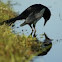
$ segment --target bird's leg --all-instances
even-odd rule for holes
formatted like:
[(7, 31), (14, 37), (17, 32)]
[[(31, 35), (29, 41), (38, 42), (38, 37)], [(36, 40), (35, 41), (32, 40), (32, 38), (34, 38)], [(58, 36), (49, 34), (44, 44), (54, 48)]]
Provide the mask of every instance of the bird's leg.
[(33, 37), (36, 37), (36, 32), (34, 32)]
[(31, 26), (32, 32), (34, 31), (32, 26), (31, 25), (31, 24), (29, 24), (30, 28)]
[(36, 34), (35, 24), (33, 24), (33, 26)]

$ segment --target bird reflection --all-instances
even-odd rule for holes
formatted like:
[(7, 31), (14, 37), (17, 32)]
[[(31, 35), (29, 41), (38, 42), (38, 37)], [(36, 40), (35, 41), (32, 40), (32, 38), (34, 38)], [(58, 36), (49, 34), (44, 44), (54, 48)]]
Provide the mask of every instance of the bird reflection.
[[(40, 47), (43, 49), (41, 50), (46, 49), (39, 54), (36, 56), (41, 56), (45, 55), (49, 52), (52, 47), (52, 41), (51, 43), (52, 39), (49, 38), (46, 33), (43, 34), (45, 38), (44, 42), (43, 40), (42, 42), (37, 39), (37, 37), (36, 40), (33, 41), (36, 41), (37, 43), (41, 42), (42, 43), (42, 45)], [(36, 32), (34, 32), (34, 35), (33, 32), (31, 32), (31, 36), (32, 34), (34, 38), (35, 37), (36, 37)], [(36, 50), (37, 51), (38, 50), (37, 47), (33, 46), (35, 47), (32, 47), (32, 50)], [(37, 49), (34, 49), (35, 48)]]
[(39, 54), (38, 55), (38, 56), (42, 56), (47, 54), (50, 50), (52, 47), (52, 42), (50, 41), (54, 40), (49, 38), (48, 37), (44, 32), (45, 39), (42, 46), (44, 48), (48, 47), (46, 50)]
[[(45, 38), (42, 42), (40, 41), (36, 38), (36, 40), (32, 41), (34, 42), (32, 43), (37, 42), (37, 45), (32, 45), (31, 49), (32, 49), (33, 52), (39, 52), (39, 51), (41, 52), (37, 54), (35, 58), (34, 56), (34, 60), (37, 56), (43, 56), (47, 54), (50, 50), (52, 47), (52, 39), (49, 38), (45, 32), (44, 34), (43, 34)], [(36, 37), (36, 35), (34, 31), (33, 38), (34, 37)], [(34, 62), (33, 59), (29, 62)], [(39, 47), (39, 42), (41, 45)], [(33, 32), (31, 32), (31, 36), (32, 34)]]

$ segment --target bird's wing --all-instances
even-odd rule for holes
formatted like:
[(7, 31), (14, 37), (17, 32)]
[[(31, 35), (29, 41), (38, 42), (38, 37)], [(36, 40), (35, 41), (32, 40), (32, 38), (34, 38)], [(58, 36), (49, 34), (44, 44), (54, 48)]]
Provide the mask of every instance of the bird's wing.
[(25, 22), (29, 24), (30, 23), (34, 23), (32, 22), (37, 21), (43, 16), (45, 9), (44, 7), (40, 12), (37, 13), (33, 12), (27, 17)]
[(33, 11), (28, 17), (27, 17), (25, 22), (28, 24), (29, 24), (33, 23), (33, 20), (35, 20), (35, 15)]
[(34, 7), (33, 5), (29, 7), (21, 13), (18, 17), (20, 17), (20, 19), (26, 19), (31, 13), (35, 11), (35, 5)]
[(29, 7), (21, 13), (18, 17), (21, 19), (26, 19), (29, 15), (31, 12), (31, 7)]
[(43, 7), (43, 5), (39, 4), (41, 5), (37, 4), (33, 4), (35, 5), (32, 5), (22, 12), (18, 17), (21, 19), (25, 19), (33, 12), (39, 12)]
[(43, 16), (45, 9), (44, 7), (39, 13), (32, 12), (26, 19), (25, 23), (29, 24), (35, 22), (33, 21), (37, 21)]
[(35, 14), (35, 17), (38, 18), (42, 17), (45, 11), (45, 8), (43, 8), (39, 13)]
[(26, 19), (24, 22), (25, 23), (23, 23), (19, 26), (23, 26), (27, 24), (31, 24), (33, 19), (34, 19), (34, 18), (33, 14), (34, 15), (33, 11)]

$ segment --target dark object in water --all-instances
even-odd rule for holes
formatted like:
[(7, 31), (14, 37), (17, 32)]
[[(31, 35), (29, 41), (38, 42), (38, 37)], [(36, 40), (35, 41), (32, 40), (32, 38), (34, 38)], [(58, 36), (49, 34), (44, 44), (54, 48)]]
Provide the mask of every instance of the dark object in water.
[(45, 51), (41, 52), (43, 53), (38, 54), (38, 56), (42, 56), (47, 54), (50, 50), (52, 47), (52, 41), (51, 43), (52, 39), (48, 38), (48, 37), (44, 32), (45, 39), (43, 43), (44, 48), (46, 48)]
[[(51, 43), (52, 39), (48, 38), (46, 34), (44, 33), (45, 38), (44, 42), (39, 41), (36, 37), (36, 40), (33, 40), (33, 44), (32, 43), (31, 50), (34, 52), (41, 52), (37, 54), (37, 56), (41, 56), (45, 55), (49, 52), (52, 47), (52, 41)], [(36, 41), (36, 45), (34, 42), (34, 41)]]

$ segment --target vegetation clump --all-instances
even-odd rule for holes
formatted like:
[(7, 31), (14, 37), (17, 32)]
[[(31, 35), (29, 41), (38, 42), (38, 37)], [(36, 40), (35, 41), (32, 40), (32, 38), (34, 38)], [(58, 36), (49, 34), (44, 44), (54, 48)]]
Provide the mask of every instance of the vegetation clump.
[(10, 4), (6, 3), (6, 4), (1, 1), (0, 2), (0, 22), (5, 21), (3, 20), (7, 20), (13, 18), (17, 15), (13, 9), (11, 8)]

